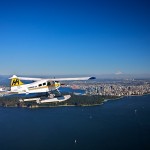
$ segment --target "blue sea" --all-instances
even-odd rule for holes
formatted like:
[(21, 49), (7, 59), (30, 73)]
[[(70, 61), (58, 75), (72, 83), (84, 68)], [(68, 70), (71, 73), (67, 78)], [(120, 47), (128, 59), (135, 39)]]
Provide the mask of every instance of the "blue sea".
[(73, 89), (69, 87), (60, 87), (59, 90), (61, 93), (66, 93), (64, 92), (71, 93), (75, 93), (81, 95), (85, 94), (85, 90), (77, 89)]
[(106, 102), (102, 105), (98, 106), (86, 107), (68, 107), (46, 108), (28, 109), (30, 108), (0, 108), (0, 150), (150, 150), (150, 94), (145, 96), (124, 97), (118, 100), (114, 100)]

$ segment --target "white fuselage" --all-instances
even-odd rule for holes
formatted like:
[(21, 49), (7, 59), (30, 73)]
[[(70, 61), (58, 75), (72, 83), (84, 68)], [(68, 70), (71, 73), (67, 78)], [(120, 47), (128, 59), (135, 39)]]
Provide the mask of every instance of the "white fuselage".
[(45, 80), (41, 80), (41, 81), (34, 82), (29, 84), (19, 85), (21, 86), (15, 86), (11, 87), (11, 92), (16, 92), (20, 94), (27, 93), (40, 93), (52, 91), (58, 89), (60, 87), (60, 83), (57, 83), (53, 81), (54, 82), (49, 82)]

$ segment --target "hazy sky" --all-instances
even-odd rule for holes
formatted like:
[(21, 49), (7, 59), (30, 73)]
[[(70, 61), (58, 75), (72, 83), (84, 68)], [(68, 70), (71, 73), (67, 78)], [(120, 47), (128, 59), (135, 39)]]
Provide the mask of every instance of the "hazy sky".
[(67, 0), (69, 1), (61, 0), (51, 0), (53, 1), (37, 0), (34, 1), (30, 0), (23, 0), (15, 1), (1, 0), (0, 5), (0, 74), (70, 74), (109, 74), (122, 71), (121, 72), (133, 74), (150, 73), (150, 2), (147, 0), (136, 1), (130, 0), (103, 0), (105, 1), (97, 0)]

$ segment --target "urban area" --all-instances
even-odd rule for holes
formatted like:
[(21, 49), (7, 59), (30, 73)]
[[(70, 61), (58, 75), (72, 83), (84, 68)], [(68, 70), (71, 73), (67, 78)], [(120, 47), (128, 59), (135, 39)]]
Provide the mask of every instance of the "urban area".
[(91, 82), (76, 82), (70, 83), (70, 86), (75, 89), (79, 88), (80, 89), (85, 90), (85, 94), (88, 95), (96, 95), (113, 96), (123, 96), (140, 95), (149, 94), (150, 92), (150, 80), (141, 80), (129, 79), (125, 79), (123, 80), (102, 80)]

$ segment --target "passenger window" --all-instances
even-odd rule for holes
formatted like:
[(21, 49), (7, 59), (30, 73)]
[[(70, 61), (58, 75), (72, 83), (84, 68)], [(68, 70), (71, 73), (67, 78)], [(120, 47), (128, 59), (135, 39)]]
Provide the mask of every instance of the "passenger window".
[(43, 83), (43, 86), (47, 85), (45, 84), (47, 83)]
[(39, 87), (43, 85), (41, 84), (39, 84)]

